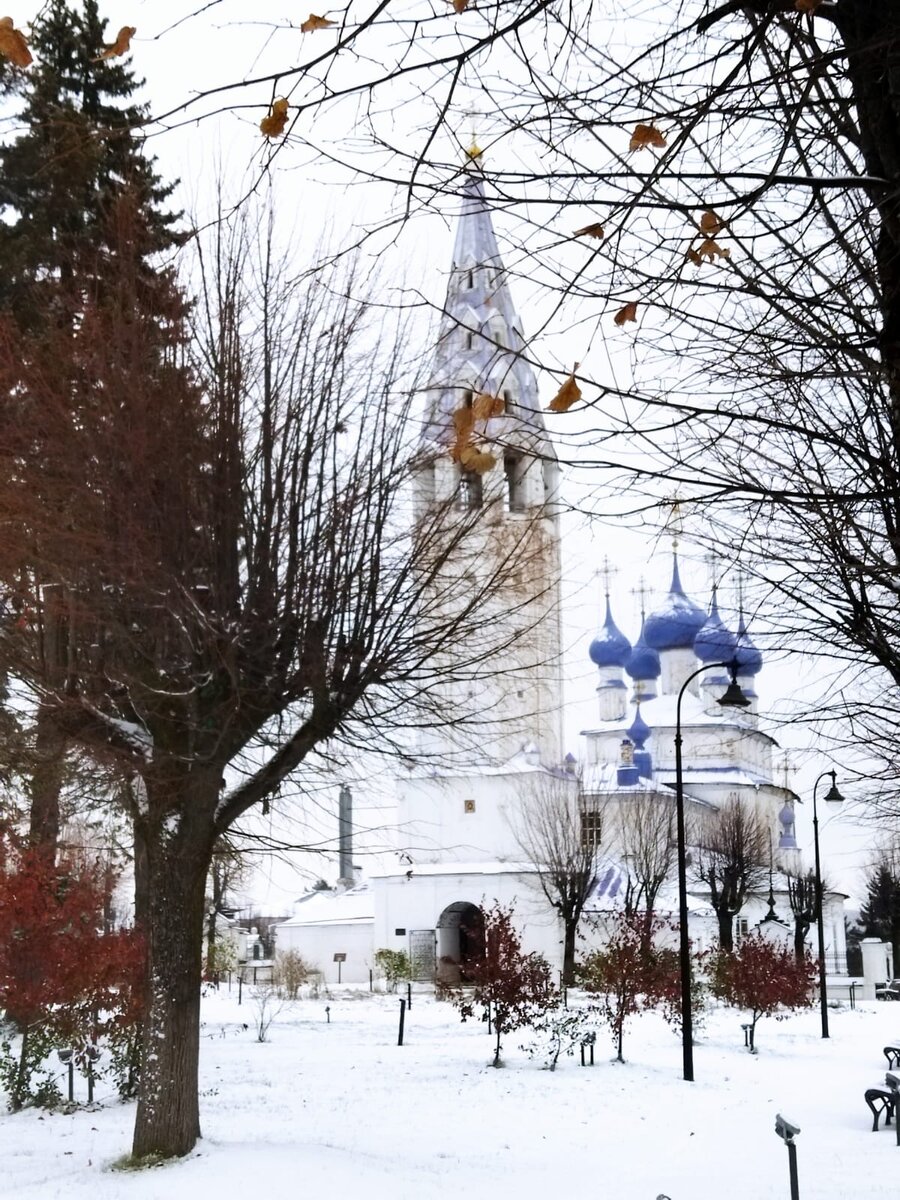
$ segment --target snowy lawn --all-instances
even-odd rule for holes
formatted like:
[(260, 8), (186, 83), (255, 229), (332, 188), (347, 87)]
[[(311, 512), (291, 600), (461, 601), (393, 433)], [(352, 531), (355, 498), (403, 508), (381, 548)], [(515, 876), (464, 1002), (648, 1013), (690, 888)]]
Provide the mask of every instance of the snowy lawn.
[(680, 1043), (655, 1014), (633, 1020), (625, 1032), (626, 1065), (614, 1065), (607, 1033), (599, 1031), (593, 1070), (565, 1057), (553, 1074), (519, 1050), (520, 1034), (506, 1039), (504, 1069), (489, 1068), (492, 1041), (481, 1023), (461, 1024), (450, 1005), (415, 994), (402, 1049), (397, 1047), (398, 999), (345, 990), (326, 1000), (300, 1001), (279, 1013), (264, 1045), (255, 1040), (252, 1002), (223, 994), (204, 999), (201, 1056), (202, 1143), (185, 1160), (141, 1172), (111, 1171), (111, 1164), (128, 1151), (134, 1108), (117, 1102), (103, 1081), (93, 1112), (0, 1114), (0, 1195), (31, 1200), (204, 1200), (209, 1196), (276, 1200), (347, 1195), (367, 1200), (428, 1200), (462, 1195), (467, 1200), (554, 1200), (560, 1194), (621, 1200), (654, 1200), (661, 1192), (675, 1200), (763, 1200), (789, 1197), (787, 1150), (773, 1131), (778, 1110), (802, 1127), (798, 1142), (800, 1193), (804, 1200), (895, 1197), (900, 1156), (892, 1130), (873, 1134), (862, 1092), (884, 1078), (883, 1044), (900, 1034), (900, 1006), (881, 1004), (831, 1013), (831, 1040), (822, 1041), (817, 1011), (757, 1026), (758, 1056), (744, 1051), (739, 1012), (716, 1009), (701, 1030), (695, 1054), (696, 1083), (682, 1082)]

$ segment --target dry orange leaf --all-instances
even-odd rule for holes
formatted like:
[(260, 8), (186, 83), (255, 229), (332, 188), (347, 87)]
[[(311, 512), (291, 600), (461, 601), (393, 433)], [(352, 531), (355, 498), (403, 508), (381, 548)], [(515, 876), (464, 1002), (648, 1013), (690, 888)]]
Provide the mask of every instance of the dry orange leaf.
[(638, 123), (635, 128), (630, 141), (629, 149), (633, 151), (642, 149), (648, 146), (663, 148), (667, 145), (664, 135), (653, 124), (642, 124)]
[(711, 236), (713, 236), (724, 228), (724, 221), (712, 210), (708, 209), (703, 212), (700, 221), (700, 227), (701, 231)]
[(453, 411), (452, 418), (456, 436), (455, 442), (451, 449), (450, 454), (453, 461), (461, 462), (463, 453), (469, 448), (474, 425), (474, 411), (472, 407), (466, 406)]
[(601, 239), (604, 237), (604, 227), (599, 223), (592, 223), (573, 232), (574, 237), (586, 236)]
[(282, 97), (273, 101), (269, 114), (260, 121), (260, 131), (268, 138), (280, 137), (284, 132), (288, 117), (288, 101)]
[(798, 12), (813, 15), (822, 2), (822, 0), (795, 0), (795, 7)]
[(581, 399), (582, 393), (576, 381), (574, 371), (578, 369), (577, 363), (572, 374), (566, 379), (548, 406), (548, 411), (557, 412), (565, 412)]
[(465, 406), (454, 411), (452, 417), (457, 436), (461, 438), (471, 433), (474, 425), (474, 410), (472, 406)]
[(469, 445), (460, 454), (459, 460), (462, 466), (478, 474), (483, 474), (494, 467), (497, 461), (494, 455)]
[(460, 14), (466, 10), (469, 4), (470, 0), (451, 0), (454, 11), (458, 14)]
[(702, 264), (702, 259), (699, 253), (696, 249), (692, 248), (686, 252), (686, 259), (698, 267)]
[(502, 415), (505, 410), (505, 404), (503, 398), (489, 393), (480, 393), (474, 400), (470, 411), (475, 419), (485, 420)]
[(303, 33), (310, 32), (330, 27), (336, 24), (336, 22), (311, 13), (307, 19), (301, 24), (300, 29)]
[(15, 65), (23, 68), (29, 66), (33, 59), (28, 47), (26, 38), (19, 30), (15, 28), (11, 17), (5, 17), (0, 20), (0, 54)]
[(630, 321), (636, 321), (638, 304), (635, 300), (624, 305), (616, 314), (614, 320), (616, 325), (621, 326)]
[(91, 61), (98, 62), (126, 54), (130, 48), (130, 42), (136, 31), (136, 27), (125, 26), (120, 29), (114, 42), (105, 46), (101, 53)]
[(715, 258), (729, 259), (731, 254), (730, 250), (723, 248), (712, 238), (707, 238), (700, 246), (697, 252), (699, 258), (707, 258), (711, 263)]

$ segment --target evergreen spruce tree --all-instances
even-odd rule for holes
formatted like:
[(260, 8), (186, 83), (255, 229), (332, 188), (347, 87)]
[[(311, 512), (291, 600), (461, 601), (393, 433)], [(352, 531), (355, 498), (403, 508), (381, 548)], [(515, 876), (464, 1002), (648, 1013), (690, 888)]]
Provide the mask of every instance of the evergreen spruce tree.
[(868, 875), (866, 900), (860, 911), (860, 921), (866, 937), (877, 937), (892, 944), (895, 975), (900, 969), (900, 876), (894, 854), (889, 852), (881, 857), (874, 865)]
[(17, 122), (22, 132), (0, 149), (0, 200), (5, 220), (0, 226), (0, 307), (10, 311), (25, 328), (39, 324), (51, 310), (56, 284), (77, 279), (81, 288), (102, 277), (110, 251), (118, 203), (127, 193), (133, 216), (129, 233), (130, 250), (150, 283), (154, 257), (178, 244), (177, 215), (164, 208), (174, 186), (162, 183), (152, 158), (146, 155), (140, 130), (146, 111), (132, 100), (141, 82), (122, 58), (96, 61), (107, 38), (105, 21), (99, 15), (96, 0), (84, 0), (80, 10), (64, 0), (49, 0), (33, 25), (30, 42), (35, 62), (27, 72), (5, 70), (0, 86), (8, 99), (21, 95), (24, 103)]
[[(107, 34), (95, 0), (75, 4), (62, 0), (48, 0), (32, 26), (30, 44), (35, 61), (26, 71), (6, 65), (0, 76), (0, 92), (9, 107), (20, 106), (15, 134), (0, 150), (0, 316), (20, 331), (23, 356), (52, 355), (70, 381), (72, 421), (82, 420), (91, 403), (89, 349), (75, 334), (78, 320), (90, 306), (106, 305), (156, 329), (156, 353), (138, 363), (122, 363), (122, 370), (139, 370), (146, 376), (173, 368), (165, 347), (183, 336), (184, 304), (164, 255), (178, 244), (177, 215), (165, 209), (174, 186), (163, 183), (144, 149), (141, 127), (146, 111), (132, 100), (141, 83), (123, 58), (100, 59)], [(52, 697), (39, 707), (29, 750), (30, 835), (32, 842), (54, 856), (60, 832), (60, 797), (69, 768), (66, 739), (55, 720)], [(22, 388), (7, 418), (40, 432), (44, 419), (36, 398)], [(67, 621), (65, 587), (54, 578), (43, 577), (34, 584), (42, 596), (59, 595), (58, 622)], [(51, 620), (46, 639), (37, 652), (52, 665), (55, 636)], [(48, 693), (63, 687), (63, 676), (48, 668)]]

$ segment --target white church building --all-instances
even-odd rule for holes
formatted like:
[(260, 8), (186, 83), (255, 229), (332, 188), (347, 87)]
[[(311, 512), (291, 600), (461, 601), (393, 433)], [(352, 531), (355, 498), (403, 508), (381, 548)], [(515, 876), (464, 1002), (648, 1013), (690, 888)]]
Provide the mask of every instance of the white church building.
[[(477, 950), (481, 906), (511, 905), (526, 949), (538, 950), (559, 968), (562, 956), (562, 930), (539, 885), (538, 871), (523, 848), (521, 812), (529, 797), (549, 789), (577, 809), (586, 837), (611, 827), (610, 813), (642, 796), (670, 805), (674, 796), (676, 701), (686, 677), (708, 664), (735, 660), (749, 708), (728, 710), (717, 703), (729, 680), (713, 666), (687, 685), (682, 703), (683, 777), (687, 816), (707, 814), (736, 798), (754, 805), (772, 833), (773, 861), (798, 866), (794, 826), (795, 793), (773, 779), (775, 740), (759, 728), (754, 682), (764, 663), (741, 618), (735, 631), (726, 628), (713, 593), (708, 610), (688, 598), (674, 556), (670, 593), (659, 610), (648, 612), (633, 644), (617, 627), (607, 595), (605, 620), (588, 650), (598, 672), (596, 725), (584, 732), (579, 754), (563, 756), (560, 591), (559, 471), (498, 247), (477, 164), (472, 164), (458, 221), (452, 264), (427, 397), (416, 502), (421, 505), (454, 500), (462, 508), (484, 508), (479, 546), (464, 570), (494, 570), (491, 554), (504, 553), (511, 541), (527, 539), (530, 596), (513, 608), (529, 623), (529, 636), (515, 641), (506, 661), (487, 664), (476, 693), (452, 698), (492, 717), (476, 750), (462, 751), (451, 730), (435, 728), (424, 739), (419, 763), (395, 778), (391, 821), (397, 846), (390, 862), (361, 881), (353, 876), (349, 788), (342, 788), (340, 880), (336, 888), (303, 896), (293, 917), (276, 927), (277, 949), (296, 949), (330, 981), (366, 983), (379, 947), (408, 952), (417, 980), (457, 979), (468, 955)], [(491, 420), (493, 440), (504, 449), (495, 469), (478, 476), (452, 460), (453, 413), (483, 392), (505, 398), (506, 413)], [(601, 833), (598, 884), (587, 908), (601, 912), (620, 904), (629, 873), (613, 842)], [(714, 943), (716, 924), (704, 884), (689, 877), (691, 937), (701, 949)], [(843, 897), (826, 895), (825, 918), (829, 973), (845, 973)], [(737, 918), (737, 936), (773, 915), (769, 895), (752, 896)], [(791, 918), (782, 879), (775, 869), (769, 890), (786, 936)], [(661, 892), (656, 909), (665, 915), (678, 912), (673, 879)]]

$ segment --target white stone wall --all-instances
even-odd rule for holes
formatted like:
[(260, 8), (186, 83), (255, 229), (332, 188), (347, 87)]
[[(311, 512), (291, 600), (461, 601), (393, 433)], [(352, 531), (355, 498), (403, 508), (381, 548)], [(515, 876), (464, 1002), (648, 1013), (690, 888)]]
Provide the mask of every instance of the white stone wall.
[(276, 928), (276, 953), (294, 950), (300, 954), (307, 963), (320, 971), (327, 983), (336, 983), (338, 979), (338, 964), (333, 961), (335, 952), (346, 953), (347, 959), (341, 966), (341, 983), (368, 983), (370, 969), (374, 968), (373, 921), (361, 921), (357, 923), (326, 923), (308, 926), (283, 924)]

